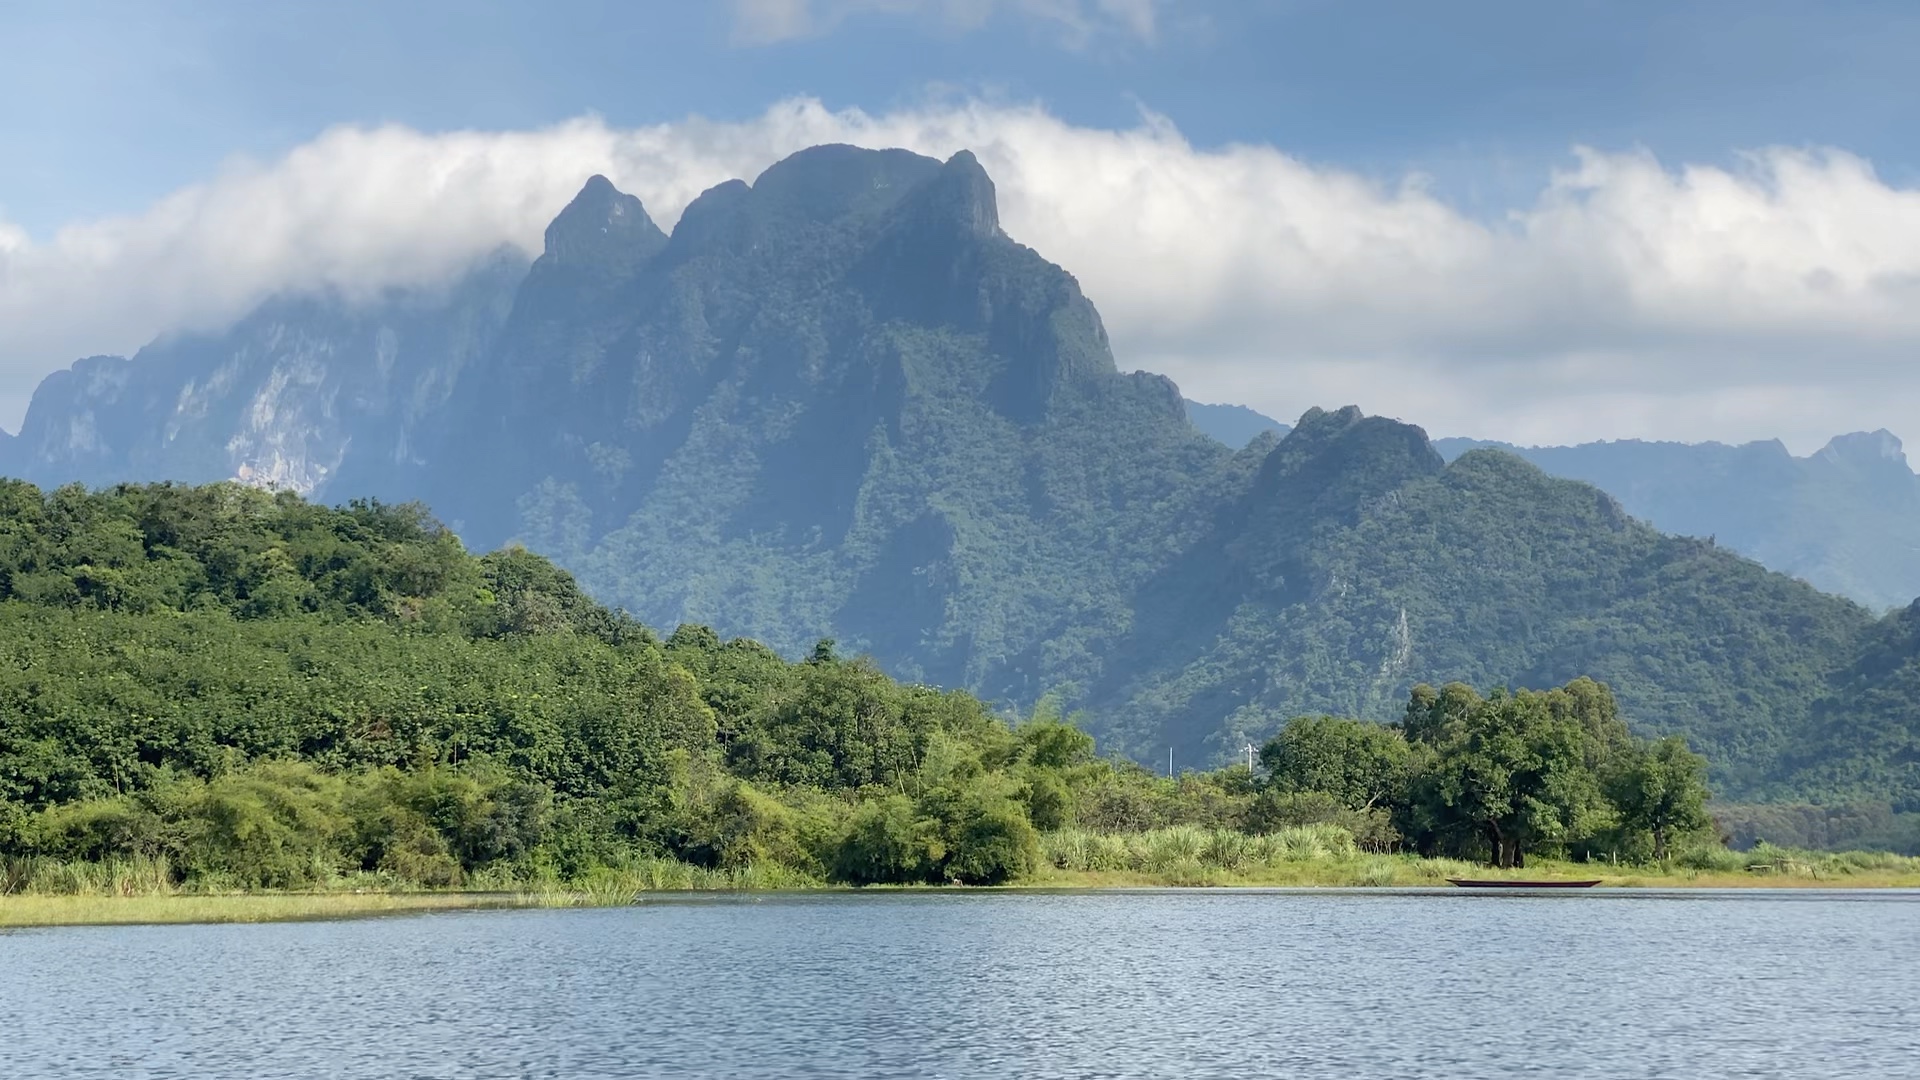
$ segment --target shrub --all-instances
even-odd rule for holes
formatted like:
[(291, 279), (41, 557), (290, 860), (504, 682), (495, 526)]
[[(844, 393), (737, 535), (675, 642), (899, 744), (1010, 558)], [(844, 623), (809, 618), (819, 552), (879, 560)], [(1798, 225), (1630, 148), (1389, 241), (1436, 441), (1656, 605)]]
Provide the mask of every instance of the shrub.
[(164, 847), (164, 822), (150, 807), (127, 795), (56, 805), (44, 811), (30, 829), (33, 849), (61, 859), (100, 860), (122, 856), (155, 854)]
[(936, 824), (944, 855), (937, 869), (942, 876), (964, 884), (996, 885), (1031, 873), (1039, 858), (1039, 837), (1020, 804), (1002, 792), (996, 784), (982, 778), (957, 791), (944, 788), (928, 793), (922, 800), (921, 813)]
[(1049, 832), (1065, 827), (1072, 819), (1073, 800), (1067, 786), (1057, 773), (1050, 770), (1035, 770), (1030, 773), (1021, 791), (1021, 799), (1025, 806), (1028, 817), (1035, 828)]
[(731, 869), (772, 862), (793, 866), (808, 860), (799, 839), (795, 812), (776, 799), (743, 781), (730, 784), (703, 814), (693, 822), (692, 836), (684, 853), (701, 865)]
[(935, 835), (933, 824), (916, 818), (911, 800), (897, 794), (863, 803), (854, 813), (833, 855), (833, 876), (852, 885), (925, 883), (945, 852)]
[(299, 762), (265, 762), (194, 788), (180, 803), (187, 838), (183, 853), (190, 875), (214, 877), (241, 887), (293, 888), (313, 885), (340, 871), (341, 858), (335, 843), (349, 825), (340, 812), (342, 782)]

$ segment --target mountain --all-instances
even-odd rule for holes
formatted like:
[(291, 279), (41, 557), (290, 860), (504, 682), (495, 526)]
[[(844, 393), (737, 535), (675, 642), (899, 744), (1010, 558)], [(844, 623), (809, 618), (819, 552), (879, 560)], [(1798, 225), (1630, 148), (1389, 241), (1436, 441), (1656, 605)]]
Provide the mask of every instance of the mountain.
[(1827, 798), (1866, 802), (1893, 797), (1893, 810), (1920, 811), (1920, 726), (1914, 719), (1920, 708), (1920, 600), (1872, 626), (1850, 664), (1834, 679), (1834, 690), (1816, 705), (1813, 721), (1782, 752), (1783, 772), (1794, 777), (1796, 790), (1819, 793)]
[[(1872, 620), (1856, 604), (1823, 594), (1705, 541), (1664, 535), (1628, 516), (1612, 498), (1584, 483), (1556, 479), (1512, 455), (1481, 449), (1446, 464), (1417, 427), (1346, 410), (1309, 413), (1260, 465), (1236, 497), (1218, 508), (1208, 536), (1146, 593), (1156, 600), (1136, 613), (1137, 634), (1113, 650), (1113, 681), (1093, 695), (1109, 708), (1115, 738), (1137, 752), (1155, 744), (1200, 757), (1220, 757), (1303, 711), (1394, 719), (1409, 682), (1455, 679), (1474, 685), (1542, 686), (1587, 673), (1613, 686), (1629, 716), (1655, 730), (1682, 731), (1713, 760), (1726, 791), (1750, 791), (1796, 782), (1780, 765), (1791, 741), (1823, 739), (1811, 726), (1812, 711)], [(1202, 726), (1179, 721), (1196, 715), (1225, 717), (1201, 744)]]
[(1201, 432), (1230, 447), (1239, 448), (1265, 432), (1270, 432), (1277, 436), (1283, 436), (1290, 430), (1288, 426), (1246, 406), (1226, 404), (1209, 404), (1185, 399), (1184, 406), (1188, 419)]
[[(969, 153), (940, 162), (910, 154), (825, 146), (785, 159), (753, 182), (720, 184), (691, 203), (671, 236), (587, 232), (596, 242), (575, 252), (550, 244), (529, 275), (485, 376), (467, 380), (453, 402), (460, 439), (442, 458), (478, 463), (433, 495), (472, 541), (486, 546), (514, 536), (563, 559), (599, 594), (660, 625), (701, 621), (796, 652), (829, 635), (879, 656), (898, 674), (1029, 702), (1059, 679), (1089, 677), (1099, 663), (1075, 627), (1123, 618), (1132, 586), (1174, 553), (1233, 455), (1188, 425), (1177, 389), (1163, 377), (1117, 371), (1098, 315), (1070, 275), (1001, 232), (992, 182)], [(597, 292), (544, 284), (583, 258), (622, 268), (592, 275)], [(1046, 649), (1044, 668), (1016, 659)]]
[(906, 679), (966, 687), (1012, 709), (1052, 695), (1107, 742), (1146, 760), (1199, 764), (1232, 756), (1294, 714), (1323, 710), (1393, 720), (1415, 681), (1548, 686), (1588, 673), (1614, 684), (1628, 718), (1646, 732), (1683, 732), (1711, 757), (1723, 795), (1828, 794), (1839, 776), (1868, 775), (1877, 797), (1920, 800), (1891, 734), (1916, 729), (1915, 712), (1889, 708), (1871, 733), (1853, 722), (1849, 696), (1880, 686), (1855, 670), (1871, 647), (1897, 659), (1906, 642), (1859, 606), (1767, 569), (1712, 541), (1661, 535), (1590, 484), (1553, 477), (1510, 453), (1482, 449), (1447, 460), (1417, 427), (1344, 409), (1309, 411), (1290, 432), (1262, 431), (1235, 448), (1203, 433), (1170, 380), (1117, 367), (1098, 313), (1072, 276), (1000, 229), (994, 184), (970, 153), (946, 160), (829, 145), (703, 192), (666, 234), (634, 198), (596, 176), (554, 221), (530, 269), (506, 259), (441, 297), (283, 299), (223, 334), (157, 343), (131, 361), (86, 361), (42, 386), (25, 430), (34, 479), (284, 477), (330, 497), (426, 498), (473, 548), (520, 540), (573, 570), (592, 594), (660, 627), (699, 622), (798, 655), (826, 636)]
[(131, 480), (209, 481), (231, 479), (313, 495), (396, 495), (414, 489), (424, 447), (433, 443), (446, 400), (466, 363), (490, 349), (526, 267), (516, 256), (502, 251), (445, 288), (393, 291), (367, 301), (332, 294), (278, 296), (222, 332), (173, 335), (143, 348), (133, 359), (94, 355), (50, 376), (37, 388), (18, 437), (0, 448), (8, 473), (47, 484), (78, 481), (97, 486)]
[(1909, 466), (1898, 438), (1883, 430), (1839, 436), (1811, 456), (1794, 458), (1777, 440), (1738, 445), (1626, 441), (1602, 442), (1563, 447), (1522, 447), (1464, 439), (1439, 439), (1435, 445), (1449, 459), (1473, 448), (1496, 447), (1525, 457), (1552, 475), (1588, 481), (1617, 497), (1629, 513), (1669, 532), (1708, 537), (1765, 565), (1880, 610), (1906, 605), (1920, 594), (1920, 479)]

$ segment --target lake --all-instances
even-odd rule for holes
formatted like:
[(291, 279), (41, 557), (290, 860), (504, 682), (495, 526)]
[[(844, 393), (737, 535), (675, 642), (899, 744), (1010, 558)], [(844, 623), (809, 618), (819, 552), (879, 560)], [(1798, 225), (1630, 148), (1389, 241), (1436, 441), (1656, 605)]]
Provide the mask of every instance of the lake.
[(618, 909), (489, 912), (270, 925), (53, 929), (0, 933), (0, 1075), (12, 1077), (991, 1077), (1535, 1077), (1912, 1077), (1920, 1063), (1920, 893), (1765, 891), (1494, 895), (1392, 891), (1163, 891), (1115, 893), (895, 893), (666, 898)]

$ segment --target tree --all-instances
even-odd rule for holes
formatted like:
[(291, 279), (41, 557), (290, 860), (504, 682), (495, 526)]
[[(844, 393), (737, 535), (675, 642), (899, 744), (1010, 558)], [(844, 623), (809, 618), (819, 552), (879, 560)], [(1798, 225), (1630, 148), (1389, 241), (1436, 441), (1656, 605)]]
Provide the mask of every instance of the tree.
[(1612, 815), (1590, 763), (1593, 740), (1581, 717), (1555, 707), (1549, 693), (1496, 691), (1490, 698), (1469, 701), (1467, 687), (1449, 686), (1436, 695), (1430, 690), (1415, 695), (1414, 704), (1426, 703), (1428, 714), (1416, 728), (1435, 755), (1413, 785), (1413, 809), (1437, 832), (1477, 834), (1487, 844), (1490, 862), (1497, 867), (1524, 866), (1527, 849), (1546, 843), (1567, 844), (1584, 838), (1607, 824)]
[(1705, 758), (1691, 752), (1682, 736), (1669, 736), (1647, 745), (1634, 747), (1612, 773), (1609, 793), (1620, 814), (1622, 826), (1652, 834), (1654, 859), (1667, 858), (1671, 836), (1703, 827), (1709, 822), (1705, 807), (1708, 795)]
[(1260, 750), (1260, 760), (1270, 775), (1269, 785), (1281, 793), (1319, 793), (1329, 795), (1350, 810), (1363, 811), (1398, 801), (1403, 796), (1410, 756), (1408, 744), (1398, 730), (1365, 721), (1327, 716), (1300, 717), (1290, 722)]
[(889, 795), (862, 804), (854, 813), (835, 850), (832, 868), (837, 879), (857, 885), (885, 883), (900, 884), (928, 881), (935, 865), (946, 855), (936, 823), (916, 816), (913, 801), (902, 795)]

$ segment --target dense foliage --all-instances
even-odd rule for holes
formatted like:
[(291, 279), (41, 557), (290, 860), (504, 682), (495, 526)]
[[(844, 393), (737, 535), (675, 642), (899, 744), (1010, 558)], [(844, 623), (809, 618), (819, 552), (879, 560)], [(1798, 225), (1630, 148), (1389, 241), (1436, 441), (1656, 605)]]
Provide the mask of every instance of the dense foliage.
[(1282, 820), (1320, 807), (1338, 807), (1331, 819), (1356, 822), (1360, 835), (1404, 839), (1423, 853), (1482, 857), (1499, 867), (1524, 866), (1527, 852), (1545, 850), (1576, 857), (1668, 858), (1673, 840), (1708, 829), (1706, 763), (1675, 736), (1652, 741), (1634, 738), (1620, 719), (1613, 695), (1604, 685), (1582, 677), (1554, 690), (1495, 692), (1485, 698), (1463, 684), (1414, 688), (1401, 723), (1392, 726), (1326, 716), (1295, 719), (1265, 745), (1260, 755), (1269, 772), (1266, 802)]
[(1462, 439), (1436, 439), (1436, 447), (1449, 459), (1475, 447), (1496, 447), (1525, 458), (1552, 475), (1589, 482), (1615, 496), (1630, 513), (1669, 533), (1708, 537), (1767, 566), (1878, 610), (1907, 605), (1920, 593), (1920, 558), (1916, 558), (1915, 538), (1920, 535), (1920, 485), (1896, 437), (1882, 430), (1838, 436), (1816, 453), (1796, 458), (1777, 440), (1731, 445), (1620, 440), (1559, 447), (1520, 447)]
[(1219, 818), (1216, 782), (1158, 780), (1135, 765), (1094, 760), (1091, 738), (1047, 708), (1013, 728), (968, 694), (898, 683), (823, 641), (798, 664), (760, 645), (689, 624), (664, 639), (585, 598), (567, 574), (518, 548), (476, 558), (417, 507), (355, 504), (334, 510), (241, 487), (124, 486), (96, 493), (4, 483), (0, 524), (0, 854), (18, 874), (42, 860), (146, 859), (199, 886), (296, 887), (362, 874), (374, 883), (442, 886), (492, 881), (570, 881), (641, 858), (668, 858), (721, 869), (769, 866), (856, 883), (1003, 882), (1033, 870), (1041, 828), (1150, 828)]

